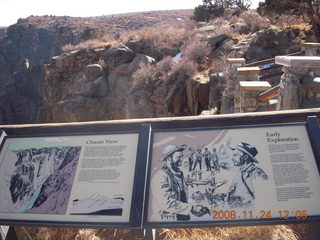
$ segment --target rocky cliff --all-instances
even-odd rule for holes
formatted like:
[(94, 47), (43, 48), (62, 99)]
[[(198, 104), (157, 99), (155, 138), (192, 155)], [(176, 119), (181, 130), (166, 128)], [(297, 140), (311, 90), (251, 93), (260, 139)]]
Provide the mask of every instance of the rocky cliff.
[[(200, 87), (204, 84), (197, 83), (194, 79), (182, 77), (180, 81), (166, 82), (156, 77), (146, 84), (134, 87), (134, 83), (131, 75), (142, 66), (151, 65), (155, 65), (156, 61), (154, 57), (143, 54), (144, 51), (138, 51), (149, 48), (141, 42), (132, 41), (125, 44), (107, 47), (98, 49), (88, 49), (70, 52), (53, 58), (52, 64), (46, 66), (46, 76), (43, 86), (44, 106), (40, 113), (39, 120), (42, 122), (58, 122), (81, 121), (133, 118), (199, 114), (202, 104), (206, 109), (208, 104), (202, 103), (199, 97), (201, 95), (205, 102), (208, 101), (208, 88)], [(129, 48), (125, 45), (130, 45), (132, 49)]]
[[(0, 42), (0, 123), (9, 124), (20, 123), (85, 121), (131, 118), (194, 115), (200, 114), (204, 110), (220, 108), (224, 82), (218, 82), (214, 74), (227, 70), (226, 57), (245, 57), (247, 61), (255, 61), (301, 50), (299, 41), (307, 39), (306, 31), (287, 29), (253, 27), (244, 29), (244, 24), (232, 24), (225, 20), (217, 20), (209, 24), (194, 24), (184, 15), (180, 18), (178, 13), (170, 15), (170, 24), (164, 25), (165, 14), (147, 13), (135, 18), (124, 16), (103, 18), (35, 17), (20, 20), (17, 24), (9, 27)], [(72, 46), (110, 30), (108, 41), (99, 39), (95, 46), (79, 47), (63, 52), (61, 47), (67, 45)], [(146, 28), (145, 23), (154, 24), (155, 28)], [(161, 19), (157, 24), (155, 19)], [(136, 31), (128, 33), (130, 29)]]
[(89, 38), (86, 27), (82, 25), (68, 24), (68, 21), (62, 21), (54, 17), (45, 17), (41, 18), (33, 18), (21, 20), (16, 24), (11, 26), (6, 30), (6, 34), (0, 42), (0, 99), (1, 103), (0, 112), (0, 120), (4, 123), (29, 123), (36, 122), (38, 109), (42, 102), (42, 98), (40, 89), (44, 78), (43, 64), (50, 63), (52, 56), (61, 54), (61, 47), (69, 43), (76, 44)]

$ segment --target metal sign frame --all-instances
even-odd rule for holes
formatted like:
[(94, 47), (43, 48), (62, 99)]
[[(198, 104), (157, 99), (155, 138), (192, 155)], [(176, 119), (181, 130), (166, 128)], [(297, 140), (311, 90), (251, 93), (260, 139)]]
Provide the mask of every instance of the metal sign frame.
[[(27, 207), (25, 203), (19, 207), (20, 210), (12, 214), (0, 213), (0, 223), (7, 225), (71, 226), (112, 227), (122, 227), (141, 226), (141, 219), (131, 217), (135, 209), (140, 209), (141, 202), (135, 205), (140, 189), (134, 187), (134, 181), (137, 182), (136, 173), (140, 167), (141, 162), (137, 160), (142, 158), (140, 150), (144, 144), (145, 131), (143, 127), (140, 131), (113, 131), (94, 133), (86, 133), (78, 134), (72, 133), (49, 135), (13, 135), (5, 136), (0, 148), (1, 156), (0, 167), (6, 162), (8, 166), (10, 161), (4, 158), (8, 156), (13, 157), (17, 165), (15, 169), (11, 170), (11, 176), (3, 182), (16, 182), (25, 177), (13, 179), (21, 173), (21, 169), (27, 172), (32, 168), (32, 170), (38, 169), (38, 176), (42, 169), (46, 169), (46, 157), (51, 160), (57, 155), (56, 151), (78, 151), (73, 160), (75, 166), (64, 171), (74, 171), (71, 180), (67, 179), (71, 186), (67, 187), (66, 196), (64, 202), (64, 212), (57, 208), (53, 211), (45, 210), (51, 207), (50, 198), (56, 197), (54, 192), (47, 197), (47, 202), (39, 200), (43, 195), (44, 185), (50, 186), (50, 177), (56, 173), (46, 173), (47, 180), (43, 182), (40, 193), (38, 188), (37, 199), (31, 193), (28, 199), (33, 198), (33, 203)], [(118, 174), (119, 178), (112, 180), (104, 179), (103, 173)], [(14, 199), (18, 202), (25, 197), (21, 194)], [(19, 183), (14, 189), (15, 194), (19, 194)], [(28, 162), (33, 161), (36, 157), (42, 164)], [(65, 153), (63, 161), (73, 155)], [(3, 208), (9, 203), (4, 204), (4, 195), (1, 199)], [(116, 172), (110, 165), (118, 164)], [(110, 156), (105, 156), (100, 155), (109, 151)], [(41, 202), (41, 206), (34, 207), (37, 202)], [(94, 174), (102, 174), (101, 177), (91, 176)], [(62, 171), (59, 166), (55, 171)], [(34, 151), (34, 156), (30, 157), (31, 152)], [(12, 151), (7, 148), (11, 144)], [(2, 210), (2, 212), (9, 212), (9, 210)], [(110, 167), (113, 172), (108, 172)], [(132, 166), (128, 168), (130, 161)], [(126, 203), (126, 197), (130, 198)], [(121, 182), (111, 183), (118, 180)], [(62, 178), (62, 182), (67, 180)], [(2, 187), (6, 185), (1, 183)]]
[[(200, 215), (199, 220), (195, 220), (195, 217), (192, 218), (192, 208), (196, 205), (196, 201), (200, 200), (191, 199), (192, 205), (189, 200), (183, 199), (171, 185), (174, 185), (173, 175), (169, 172), (175, 172), (170, 169), (170, 164), (161, 164), (166, 167), (162, 173), (168, 181), (163, 184), (164, 179), (158, 180), (158, 189), (155, 190), (153, 179), (161, 170), (159, 150), (157, 154), (154, 154), (155, 146), (150, 151), (150, 160), (148, 173), (146, 201), (144, 219), (144, 225), (151, 228), (172, 227), (198, 227), (219, 226), (263, 224), (268, 223), (291, 223), (295, 222), (320, 220), (320, 213), (310, 215), (303, 209), (295, 209), (295, 206), (291, 209), (283, 207), (279, 209), (275, 210), (263, 208), (258, 209), (259, 214), (247, 208), (242, 208), (242, 215), (232, 207), (226, 208), (214, 208), (202, 210), (201, 208), (193, 212)], [(186, 143), (186, 138), (180, 137), (183, 135), (198, 135), (189, 133), (196, 132), (204, 132), (207, 134), (217, 131), (240, 131), (240, 135), (244, 130), (255, 131), (262, 128), (269, 129), (271, 133), (274, 128), (289, 127), (293, 135), (292, 128), (296, 127), (304, 129), (305, 135), (311, 146), (307, 154), (312, 154), (315, 160), (311, 162), (317, 170), (313, 174), (318, 181), (317, 186), (320, 184), (319, 172), (320, 160), (319, 156), (320, 150), (320, 132), (316, 117), (309, 117), (305, 123), (292, 123), (264, 125), (258, 125), (210, 128), (157, 129), (153, 129), (151, 147), (162, 142), (163, 146), (162, 151), (165, 151), (165, 146), (173, 145), (177, 148), (170, 151), (183, 152), (185, 156), (190, 146), (193, 148), (197, 145), (203, 154), (204, 146), (198, 138), (195, 138), (195, 144), (191, 145), (190, 140), (182, 150), (181, 146)], [(186, 216), (191, 219), (185, 220), (178, 220), (178, 212), (184, 212), (180, 209), (187, 208), (188, 204), (193, 206)], [(166, 196), (162, 202), (164, 204), (171, 204), (170, 208), (157, 203), (153, 203), (153, 198), (159, 200), (163, 195), (155, 193), (163, 187), (166, 191), (161, 190)], [(158, 134), (163, 134), (162, 138), (154, 138)], [(180, 138), (180, 141), (175, 141), (169, 138)], [(188, 173), (185, 165), (184, 177)], [(157, 214), (159, 208), (164, 214)], [(208, 218), (203, 218), (203, 214), (207, 214)], [(184, 178), (187, 182), (190, 175)], [(188, 157), (185, 157), (184, 160), (186, 164)], [(150, 212), (156, 216), (158, 216), (153, 218)], [(253, 146), (258, 141), (253, 141)], [(162, 157), (167, 154), (162, 152)], [(236, 139), (242, 139), (241, 135)], [(279, 196), (284, 194), (278, 192)], [(156, 155), (158, 159), (153, 159)], [(313, 185), (314, 189), (319, 189)], [(170, 210), (174, 214), (169, 214)], [(171, 193), (172, 198), (168, 197)], [(206, 167), (203, 161), (203, 167)], [(318, 204), (318, 209), (320, 208), (320, 204)], [(209, 217), (214, 218), (216, 219), (209, 219)], [(193, 192), (198, 193), (194, 189)], [(208, 149), (210, 144), (207, 144)], [(167, 162), (162, 160), (161, 162)], [(181, 200), (182, 202), (176, 200)]]

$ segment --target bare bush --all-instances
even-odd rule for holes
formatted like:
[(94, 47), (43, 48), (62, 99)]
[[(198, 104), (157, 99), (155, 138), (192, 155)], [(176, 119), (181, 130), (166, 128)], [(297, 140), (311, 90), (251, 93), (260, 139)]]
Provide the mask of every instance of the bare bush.
[(185, 45), (185, 49), (183, 50), (184, 58), (186, 58), (192, 61), (194, 61), (200, 64), (201, 63), (202, 63), (204, 58), (210, 55), (210, 47), (204, 42), (194, 41), (196, 42), (192, 42)]
[(140, 90), (145, 88), (149, 83), (155, 79), (155, 75), (157, 72), (156, 66), (149, 64), (141, 64), (137, 70), (133, 73), (131, 77), (130, 90), (131, 92), (134, 91)]
[(69, 52), (77, 50), (85, 49), (89, 49), (100, 48), (104, 47), (110, 44), (100, 39), (92, 39), (79, 43), (78, 45), (74, 45), (68, 44), (62, 47), (62, 51), (65, 52)]
[(227, 60), (228, 56), (225, 55), (217, 59), (215, 59), (213, 60), (210, 67), (210, 71), (213, 73), (220, 73), (222, 72), (226, 74), (228, 70), (229, 66), (229, 64)]
[(167, 78), (166, 80), (170, 82), (183, 81), (184, 81), (192, 77), (197, 71), (197, 64), (193, 62), (188, 59), (182, 58), (179, 62), (173, 65), (170, 72), (168, 73)]
[(300, 238), (289, 225), (276, 225), (274, 226), (260, 226), (238, 227), (214, 228), (209, 229), (207, 228), (198, 229), (194, 228), (186, 229), (175, 229), (174, 231), (171, 229), (163, 229), (159, 230), (159, 234), (163, 240), (176, 239), (182, 240), (197, 239), (197, 240), (214, 239), (228, 240), (235, 239), (245, 239), (250, 240), (257, 239), (264, 240), (268, 239), (287, 240), (296, 240)]
[(188, 26), (184, 24), (178, 24), (176, 25), (165, 25), (157, 26), (146, 28), (136, 31), (127, 32), (126, 34), (122, 34), (121, 37), (122, 41), (127, 41), (135, 39), (139, 41), (143, 41), (150, 46), (155, 49), (160, 50), (166, 48), (178, 47), (182, 45), (182, 43), (188, 40), (194, 32), (190, 28), (194, 27), (194, 23), (190, 25), (192, 26)]
[(171, 70), (172, 61), (172, 57), (168, 56), (167, 56), (162, 59), (162, 60), (158, 62), (156, 67), (158, 70), (158, 71), (167, 73), (168, 72)]
[(277, 17), (271, 16), (269, 17), (271, 21), (275, 23), (276, 26), (281, 29), (293, 28), (297, 28), (303, 30), (309, 30), (311, 27), (312, 26), (304, 22), (302, 16), (300, 16), (281, 14), (283, 15), (275, 16)]
[(256, 11), (244, 11), (244, 12), (240, 14), (239, 18), (243, 19), (244, 23), (251, 28), (252, 31), (258, 31), (258, 30), (270, 28), (271, 24), (269, 19), (265, 17), (260, 16)]

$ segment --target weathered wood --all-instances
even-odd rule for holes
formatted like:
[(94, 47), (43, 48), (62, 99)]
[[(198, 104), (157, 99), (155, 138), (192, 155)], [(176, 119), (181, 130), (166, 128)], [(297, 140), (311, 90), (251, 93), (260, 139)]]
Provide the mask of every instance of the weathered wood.
[(282, 65), (286, 67), (295, 68), (320, 68), (320, 57), (318, 56), (277, 56), (275, 59), (275, 63)]
[(301, 43), (301, 47), (306, 48), (320, 48), (320, 43), (305, 42), (303, 43)]
[(122, 131), (139, 130), (142, 123), (149, 123), (152, 125), (152, 129), (169, 129), (188, 128), (213, 127), (245, 125), (266, 124), (280, 123), (297, 122), (305, 122), (308, 116), (316, 116), (320, 119), (320, 108), (315, 108), (311, 109), (264, 112), (245, 113), (237, 114), (228, 114), (208, 116), (177, 117), (173, 118), (134, 119), (126, 120), (99, 121), (93, 122), (58, 123), (44, 124), (12, 125), (0, 125), (0, 130), (4, 130), (9, 135), (24, 135), (47, 134), (87, 133), (94, 132)]
[(258, 98), (258, 101), (261, 102), (265, 102), (269, 100), (278, 96), (279, 92), (279, 85), (276, 86), (270, 89), (265, 92), (261, 93)]

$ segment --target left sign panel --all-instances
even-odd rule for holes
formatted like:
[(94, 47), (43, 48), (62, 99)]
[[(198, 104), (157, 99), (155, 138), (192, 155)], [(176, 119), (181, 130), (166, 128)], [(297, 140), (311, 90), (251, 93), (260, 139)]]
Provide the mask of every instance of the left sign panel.
[(7, 137), (3, 142), (0, 155), (0, 221), (6, 223), (20, 222), (25, 223), (42, 223), (82, 225), (86, 223), (102, 225), (129, 224), (138, 141), (138, 133), (113, 133), (102, 135), (56, 136), (30, 137)]

